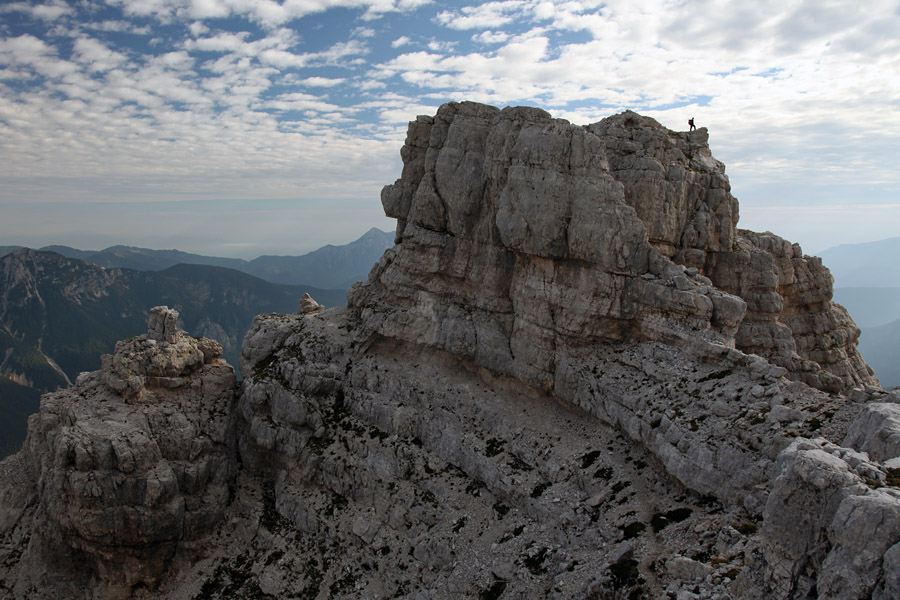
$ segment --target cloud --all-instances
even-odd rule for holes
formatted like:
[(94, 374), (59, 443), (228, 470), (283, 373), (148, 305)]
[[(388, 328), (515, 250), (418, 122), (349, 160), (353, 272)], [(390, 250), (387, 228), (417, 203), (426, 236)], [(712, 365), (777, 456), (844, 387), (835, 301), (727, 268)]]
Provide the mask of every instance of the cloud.
[(59, 58), (56, 48), (50, 46), (43, 41), (29, 34), (25, 34), (14, 38), (0, 39), (0, 64), (6, 64), (14, 70), (27, 69), (32, 69), (34, 74), (49, 77), (59, 77), (77, 72), (78, 67), (69, 61)]
[[(0, 7), (9, 17), (0, 32), (0, 160), (11, 177), (0, 179), (0, 203), (10, 198), (214, 198), (223, 194), (256, 198), (318, 197), (322, 198), (377, 197), (381, 185), (396, 178), (406, 123), (418, 114), (433, 114), (442, 101), (467, 99), (500, 105), (531, 103), (576, 123), (588, 123), (631, 107), (674, 129), (684, 129), (688, 117), (709, 128), (714, 155), (726, 162), (746, 215), (754, 214), (754, 202), (771, 201), (774, 192), (758, 183), (765, 180), (784, 189), (839, 190), (847, 197), (867, 184), (865, 198), (896, 197), (900, 175), (887, 157), (900, 156), (900, 116), (895, 105), (900, 93), (900, 16), (891, 0), (873, 0), (864, 12), (842, 2), (824, 0), (811, 8), (800, 0), (754, 3), (714, 0), (675, 2), (664, 0), (502, 0), (471, 4), (388, 0), (110, 0), (100, 14), (84, 2), (46, 2), (40, 6), (70, 8), (53, 19), (34, 13), (32, 4), (13, 2)], [(372, 20), (394, 13), (376, 27)]]
[(76, 40), (74, 44), (74, 52), (77, 60), (86, 64), (89, 70), (94, 71), (107, 71), (116, 67), (127, 61), (127, 57), (123, 54), (112, 50), (105, 44), (95, 39), (86, 37), (83, 37)]
[(280, 110), (281, 111), (299, 111), (332, 112), (339, 113), (343, 109), (338, 105), (327, 102), (318, 96), (304, 93), (288, 93), (279, 95), (275, 99), (264, 102), (260, 104), (261, 107)]
[(372, 20), (392, 12), (408, 12), (430, 3), (430, 0), (317, 0), (313, 2), (306, 0), (284, 0), (280, 2), (273, 0), (106, 0), (108, 3), (121, 6), (125, 14), (154, 17), (165, 23), (171, 22), (175, 18), (196, 20), (215, 19), (222, 19), (235, 16), (243, 17), (266, 28), (272, 29), (312, 14), (321, 13), (333, 8), (347, 8), (363, 10), (363, 20)]
[(292, 50), (298, 45), (299, 40), (294, 32), (285, 28), (270, 31), (265, 37), (251, 41), (249, 32), (220, 32), (211, 36), (185, 40), (182, 45), (186, 50), (225, 53), (230, 55), (216, 61), (219, 66), (237, 61), (255, 61), (261, 64), (282, 69), (296, 69), (310, 66), (341, 65), (351, 58), (368, 54), (370, 49), (363, 41), (355, 40), (337, 43), (318, 52), (297, 53)]
[(350, 33), (351, 37), (367, 38), (371, 38), (376, 37), (377, 33), (374, 29), (366, 27), (358, 27)]
[(313, 77), (309, 77), (297, 81), (298, 84), (309, 87), (325, 87), (325, 88), (338, 86), (344, 83), (347, 79), (343, 78), (335, 78)]
[(430, 51), (435, 52), (448, 52), (456, 48), (457, 43), (450, 41), (432, 40), (428, 42), (427, 47)]
[(485, 31), (472, 36), (472, 40), (478, 43), (488, 45), (501, 44), (509, 40), (510, 35), (501, 31), (496, 32), (494, 31)]
[(189, 24), (189, 29), (192, 35), (196, 38), (209, 32), (210, 28), (200, 21), (195, 21)]
[(515, 0), (504, 0), (485, 3), (473, 6), (467, 6), (455, 11), (443, 11), (436, 16), (436, 21), (440, 24), (457, 30), (498, 28), (513, 23), (516, 17), (520, 15), (524, 9), (529, 8), (530, 2)]
[(23, 2), (16, 2), (8, 3), (0, 7), (0, 14), (7, 12), (16, 12), (25, 13), (36, 19), (44, 21), (54, 21), (63, 16), (71, 15), (75, 13), (74, 9), (61, 0), (55, 0), (54, 2), (41, 4), (34, 4)]

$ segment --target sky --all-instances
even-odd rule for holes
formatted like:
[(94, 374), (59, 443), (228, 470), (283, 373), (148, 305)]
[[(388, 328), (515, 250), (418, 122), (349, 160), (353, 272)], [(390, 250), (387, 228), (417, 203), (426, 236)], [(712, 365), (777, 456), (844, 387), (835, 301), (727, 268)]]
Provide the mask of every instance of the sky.
[(394, 228), (381, 209), (380, 189), (401, 176), (400, 152), (408, 122), (448, 101), (472, 100), (499, 106), (531, 105), (577, 124), (587, 124), (630, 108), (676, 130), (686, 130), (688, 117), (708, 128), (713, 155), (723, 162), (741, 208), (740, 228), (778, 233), (812, 253), (839, 245), (900, 236), (900, 0), (759, 0), (626, 0), (592, 1), (501, 0), (483, 3), (405, 0), (0, 0), (0, 245), (64, 245), (93, 250), (119, 244), (248, 258), (266, 254), (302, 254), (329, 243), (348, 243), (372, 227)]

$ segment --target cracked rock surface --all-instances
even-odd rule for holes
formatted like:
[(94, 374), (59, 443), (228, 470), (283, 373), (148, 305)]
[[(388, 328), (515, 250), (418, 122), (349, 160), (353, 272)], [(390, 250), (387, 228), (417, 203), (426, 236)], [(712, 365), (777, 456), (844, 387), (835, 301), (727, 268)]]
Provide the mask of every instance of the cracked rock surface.
[(819, 260), (773, 234), (737, 230), (738, 207), (722, 165), (709, 152), (707, 131), (675, 132), (630, 111), (582, 128), (534, 109), (451, 103), (409, 124), (401, 177), (381, 193), (385, 213), (398, 220), (396, 244), (348, 294), (348, 306), (324, 311), (307, 295), (294, 315), (259, 315), (243, 340), (240, 394), (215, 342), (191, 338), (173, 328), (178, 318), (162, 307), (151, 314), (148, 334), (121, 343), (99, 372), (83, 375), (71, 389), (45, 397), (23, 451), (0, 464), (0, 595), (52, 598), (89, 589), (95, 598), (585, 598), (751, 599), (900, 597), (900, 395), (881, 388), (855, 349), (859, 331), (842, 308), (831, 302), (831, 277)]

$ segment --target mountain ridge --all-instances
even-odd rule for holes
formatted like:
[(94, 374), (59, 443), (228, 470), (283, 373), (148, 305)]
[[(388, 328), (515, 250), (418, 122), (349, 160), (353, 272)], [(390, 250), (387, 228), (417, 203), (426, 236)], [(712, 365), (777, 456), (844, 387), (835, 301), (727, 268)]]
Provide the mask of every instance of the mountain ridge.
[[(296, 256), (284, 255), (262, 255), (251, 260), (200, 255), (173, 249), (156, 250), (124, 245), (116, 245), (97, 251), (87, 251), (59, 245), (46, 246), (38, 250), (53, 252), (108, 268), (128, 268), (141, 271), (159, 271), (178, 264), (200, 264), (234, 269), (273, 283), (292, 285), (307, 285), (321, 289), (345, 289), (366, 276), (370, 267), (393, 242), (393, 234), (373, 227), (357, 239), (347, 244), (337, 245), (329, 244), (305, 254)], [(0, 256), (22, 248), (18, 246), (0, 246)]]
[[(294, 312), (302, 295), (307, 292), (314, 294), (328, 307), (346, 303), (345, 290), (325, 290), (307, 286), (273, 284), (247, 274), (222, 267), (180, 264), (158, 271), (140, 271), (116, 268), (109, 269), (50, 252), (20, 249), (0, 259), (0, 379), (34, 390), (33, 394), (8, 385), (0, 391), (0, 406), (12, 401), (17, 406), (25, 406), (14, 398), (53, 391), (74, 382), (80, 372), (98, 369), (102, 354), (111, 352), (116, 342), (139, 328), (149, 307), (167, 303), (182, 310), (183, 326), (196, 334), (214, 337), (224, 344), (223, 354), (233, 362), (238, 362), (241, 339), (255, 315), (261, 312)], [(9, 449), (24, 436), (24, 418), (16, 418), (17, 426), (9, 428), (0, 440), (0, 446)]]
[(900, 254), (900, 236), (877, 241), (852, 244), (843, 244), (827, 249), (818, 255), (827, 262), (838, 287), (900, 287), (900, 264), (896, 259)]
[(400, 177), (381, 196), (385, 214), (397, 220), (396, 243), (348, 294), (348, 305), (325, 310), (305, 297), (298, 313), (257, 315), (242, 342), (239, 387), (216, 342), (177, 330), (178, 312), (163, 306), (151, 308), (145, 333), (121, 341), (96, 371), (80, 375), (73, 387), (45, 396), (22, 451), (0, 463), (0, 595), (59, 599), (89, 588), (96, 599), (301, 597), (308, 598), (665, 598), (886, 600), (900, 596), (900, 393), (882, 390), (857, 351), (858, 327), (832, 298), (832, 279), (820, 260), (774, 234), (737, 229), (738, 209), (722, 164), (710, 154), (707, 129), (678, 133), (630, 110), (581, 128), (533, 107), (496, 108), (468, 102), (446, 104), (409, 124)]

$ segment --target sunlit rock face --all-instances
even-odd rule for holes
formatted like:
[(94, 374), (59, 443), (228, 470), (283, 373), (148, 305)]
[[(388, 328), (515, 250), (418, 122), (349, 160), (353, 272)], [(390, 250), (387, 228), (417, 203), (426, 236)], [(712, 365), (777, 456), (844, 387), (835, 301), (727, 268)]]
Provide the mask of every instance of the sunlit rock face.
[(536, 109), (450, 103), (410, 124), (400, 178), (382, 192), (385, 213), (397, 219), (397, 243), (348, 295), (348, 307), (325, 310), (307, 294), (294, 315), (259, 314), (243, 339), (240, 393), (215, 341), (191, 338), (176, 329), (177, 315), (162, 306), (151, 311), (147, 334), (121, 342), (99, 372), (82, 375), (72, 389), (45, 397), (22, 452), (0, 464), (0, 597), (65, 598), (90, 586), (95, 598), (721, 598), (897, 598), (900, 591), (900, 391), (881, 390), (856, 351), (857, 328), (831, 298), (831, 278), (819, 261), (777, 236), (737, 230), (738, 207), (721, 164), (708, 152), (707, 131), (675, 132), (630, 111), (581, 128)]
[(830, 392), (876, 382), (857, 351), (858, 330), (843, 309), (831, 304), (831, 278), (818, 259), (803, 256), (799, 248), (773, 235), (737, 230), (738, 208), (722, 164), (710, 155), (706, 128), (689, 133), (669, 131), (651, 119), (629, 111), (583, 128), (531, 108), (497, 108), (469, 103), (443, 105), (436, 115), (412, 122), (404, 149), (402, 178), (381, 193), (386, 214), (398, 219), (397, 243), (365, 285), (349, 295), (351, 305), (363, 307), (363, 323), (380, 334), (435, 346), (553, 389), (557, 354), (586, 343), (627, 339), (653, 341), (699, 338), (759, 355), (787, 369), (789, 376)]

